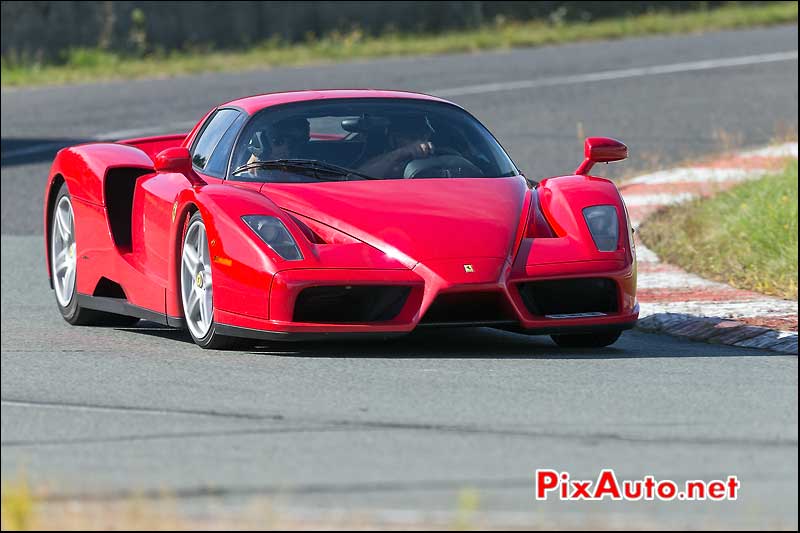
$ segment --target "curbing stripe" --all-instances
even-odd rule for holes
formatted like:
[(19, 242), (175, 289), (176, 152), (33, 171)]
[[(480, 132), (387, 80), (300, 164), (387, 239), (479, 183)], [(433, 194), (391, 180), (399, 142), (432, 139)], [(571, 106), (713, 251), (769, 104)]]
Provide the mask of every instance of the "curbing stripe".
[(714, 288), (696, 288), (668, 287), (660, 289), (643, 288), (638, 291), (637, 295), (640, 302), (648, 303), (651, 302), (680, 302), (691, 300), (713, 302), (721, 302), (728, 301), (738, 296), (736, 290), (730, 287)]
[(797, 306), (796, 302), (774, 299), (744, 299), (732, 301), (722, 301), (714, 300), (641, 302), (641, 312), (645, 315), (664, 312), (675, 313), (683, 313), (695, 316), (712, 317), (731, 319), (753, 317), (783, 317), (797, 315)]
[(660, 263), (660, 260), (656, 254), (651, 250), (642, 244), (637, 242), (636, 244), (637, 260), (639, 264), (639, 268), (641, 269), (643, 263), (649, 264), (652, 263)]
[(798, 142), (789, 142), (783, 144), (771, 146), (755, 150), (745, 152), (740, 155), (743, 157), (757, 157), (780, 158), (798, 158)]
[(638, 280), (641, 287), (647, 289), (680, 288), (693, 288), (702, 287), (722, 289), (728, 286), (723, 284), (707, 280), (698, 276), (684, 273), (680, 271), (676, 272), (653, 272), (644, 271), (639, 273)]
[(763, 334), (746, 340), (734, 343), (735, 346), (751, 348), (759, 348), (772, 350), (797, 355), (798, 338), (796, 333), (765, 329)]
[(664, 333), (676, 336), (686, 337), (694, 340), (740, 347), (766, 349), (786, 354), (797, 355), (798, 338), (797, 333), (780, 331), (762, 327), (743, 325), (739, 322), (722, 320), (717, 318), (699, 317), (691, 315), (672, 313), (659, 313), (640, 319), (636, 328), (642, 331), (654, 333)]
[[(798, 355), (797, 302), (773, 298), (705, 279), (659, 260), (658, 256), (641, 243), (637, 236), (636, 243), (639, 272), (640, 319), (636, 328), (645, 332), (664, 333), (694, 340), (749, 348), (766, 349), (783, 354)], [(782, 166), (789, 157), (797, 158), (799, 144), (795, 142), (746, 151), (700, 165), (675, 168), (634, 177), (621, 185), (620, 190), (625, 200), (634, 228), (662, 206), (682, 203), (726, 189), (746, 180), (756, 179)], [(794, 330), (786, 331), (769, 326), (777, 326)]]
[(677, 193), (667, 193), (639, 194), (629, 195), (625, 197), (626, 205), (634, 207), (645, 206), (660, 206), (671, 205), (685, 202), (694, 199), (696, 195), (684, 192)]
[(659, 184), (724, 182), (733, 181), (741, 181), (758, 177), (767, 172), (761, 169), (753, 170), (738, 168), (692, 167), (681, 167), (673, 169), (640, 176), (627, 181), (625, 185), (642, 184), (652, 185)]

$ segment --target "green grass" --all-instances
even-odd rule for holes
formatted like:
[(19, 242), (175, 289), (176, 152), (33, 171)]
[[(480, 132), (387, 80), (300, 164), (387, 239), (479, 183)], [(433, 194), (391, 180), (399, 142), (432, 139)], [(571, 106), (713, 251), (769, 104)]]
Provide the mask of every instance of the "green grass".
[(708, 199), (699, 199), (690, 203), (671, 207), (654, 215), (641, 228), (642, 241), (663, 260), (712, 279), (728, 283), (735, 287), (797, 300), (798, 291), (798, 165), (795, 161), (781, 173), (743, 184)]
[(613, 39), (645, 35), (689, 33), (790, 23), (798, 20), (798, 2), (770, 2), (756, 5), (731, 3), (719, 8), (679, 13), (657, 13), (588, 22), (568, 22), (557, 24), (540, 21), (520, 23), (499, 22), (479, 29), (430, 35), (391, 33), (376, 37), (365, 36), (362, 32), (336, 33), (306, 43), (289, 44), (273, 39), (245, 51), (197, 51), (149, 54), (143, 57), (128, 57), (97, 49), (73, 49), (66, 53), (64, 63), (59, 65), (33, 64), (4, 58), (1, 67), (2, 87), (75, 83), (119, 79), (162, 77), (204, 72), (242, 71), (289, 65), (301, 65), (390, 56), (438, 54), (538, 46), (588, 40)]

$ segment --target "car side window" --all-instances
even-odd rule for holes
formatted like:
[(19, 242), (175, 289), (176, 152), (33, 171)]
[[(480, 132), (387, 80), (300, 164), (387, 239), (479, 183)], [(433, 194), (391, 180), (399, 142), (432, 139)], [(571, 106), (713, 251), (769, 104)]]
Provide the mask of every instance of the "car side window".
[(198, 140), (195, 144), (192, 155), (192, 162), (195, 167), (201, 170), (205, 170), (210, 157), (214, 150), (225, 133), (230, 127), (236, 118), (242, 114), (240, 112), (232, 109), (223, 109), (216, 112), (212, 118), (210, 118), (200, 135)]
[(217, 144), (205, 167), (204, 172), (209, 175), (217, 177), (224, 177), (233, 147), (235, 141), (240, 129), (246, 118), (245, 114), (239, 114)]

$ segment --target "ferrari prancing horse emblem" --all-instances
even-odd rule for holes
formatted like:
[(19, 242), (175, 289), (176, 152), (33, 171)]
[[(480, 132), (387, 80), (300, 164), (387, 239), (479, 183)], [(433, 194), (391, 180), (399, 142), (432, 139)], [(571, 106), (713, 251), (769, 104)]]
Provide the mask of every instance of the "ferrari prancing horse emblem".
[(465, 273), (474, 273), (474, 268), (472, 264), (465, 264), (463, 265)]

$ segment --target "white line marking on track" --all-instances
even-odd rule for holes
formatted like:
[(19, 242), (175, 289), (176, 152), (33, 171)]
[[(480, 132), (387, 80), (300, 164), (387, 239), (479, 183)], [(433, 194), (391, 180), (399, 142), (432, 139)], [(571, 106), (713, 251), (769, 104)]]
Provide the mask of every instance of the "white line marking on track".
[(94, 137), (98, 139), (115, 140), (140, 137), (144, 135), (159, 134), (168, 134), (172, 132), (182, 133), (186, 132), (195, 125), (195, 122), (175, 122), (165, 125), (151, 127), (120, 130), (106, 133)]
[(2, 159), (35, 154), (63, 147), (63, 143), (52, 142), (50, 143), (39, 144), (28, 147), (10, 151), (2, 152)]
[(794, 60), (798, 59), (798, 50), (783, 52), (714, 59), (699, 61), (687, 62), (602, 71), (597, 72), (526, 80), (493, 83), (447, 88), (430, 91), (434, 95), (444, 97), (461, 96), (506, 91), (586, 83), (658, 75), (717, 69)]
[(166, 415), (175, 416), (218, 416), (212, 413), (197, 413), (165, 410), (155, 408), (151, 409), (147, 408), (124, 407), (106, 407), (100, 406), (48, 403), (31, 402), (14, 400), (0, 400), (0, 405), (20, 407), (83, 412), (103, 412), (119, 414), (122, 413), (134, 414), (155, 415), (162, 416)]
[[(613, 80), (647, 76), (716, 69), (794, 60), (798, 59), (798, 50), (783, 52), (715, 59), (623, 69), (537, 79), (474, 85), (430, 90), (425, 92), (443, 97), (460, 96), (505, 91)], [(180, 128), (176, 124), (103, 133), (92, 136), (89, 140), (100, 141), (139, 136), (192, 126), (193, 124), (180, 123)], [(0, 154), (4, 159), (43, 152), (55, 148), (54, 143), (46, 143)]]
[[(158, 126), (153, 126), (108, 132), (88, 137), (87, 142), (115, 141), (127, 138), (133, 138), (146, 135), (156, 134), (183, 133), (195, 125), (195, 123), (181, 122), (175, 122), (169, 124)], [(0, 155), (3, 159), (11, 158), (40, 153), (64, 147), (63, 143), (51, 142), (31, 146), (14, 150), (2, 152)]]

